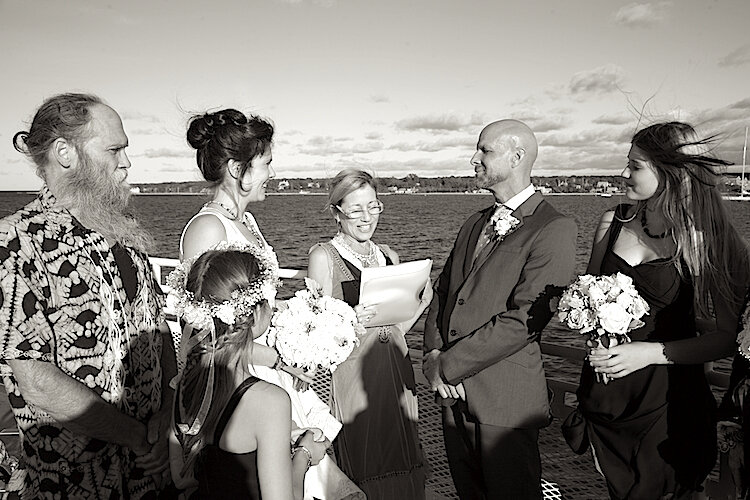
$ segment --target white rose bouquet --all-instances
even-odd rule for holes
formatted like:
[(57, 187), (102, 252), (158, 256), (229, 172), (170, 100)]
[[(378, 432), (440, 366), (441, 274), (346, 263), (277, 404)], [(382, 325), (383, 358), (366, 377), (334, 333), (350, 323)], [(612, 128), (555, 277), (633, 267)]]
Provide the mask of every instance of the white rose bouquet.
[[(644, 325), (640, 318), (649, 313), (649, 305), (637, 292), (630, 277), (619, 272), (610, 276), (581, 275), (563, 293), (557, 307), (559, 320), (570, 328), (589, 335), (592, 342), (608, 347), (631, 341), (627, 333)], [(603, 382), (607, 383), (607, 377), (602, 377)]]
[(286, 307), (278, 310), (274, 313), (268, 333), (268, 344), (274, 347), (285, 364), (311, 371), (320, 368), (333, 371), (348, 357), (359, 342), (358, 336), (365, 333), (365, 328), (358, 322), (354, 309), (341, 300), (323, 294), (319, 284), (311, 279), (305, 278), (306, 289), (297, 291), (294, 296), (286, 302)]

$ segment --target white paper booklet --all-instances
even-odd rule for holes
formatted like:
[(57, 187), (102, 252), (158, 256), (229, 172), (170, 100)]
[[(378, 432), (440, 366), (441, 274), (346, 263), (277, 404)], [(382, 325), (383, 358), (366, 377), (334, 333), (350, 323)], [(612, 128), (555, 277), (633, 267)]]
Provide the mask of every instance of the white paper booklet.
[(424, 288), (429, 278), (432, 265), (432, 259), (425, 259), (388, 266), (364, 268), (361, 273), (360, 295), (359, 302), (363, 304), (376, 304), (376, 314), (366, 326), (377, 326), (395, 324), (408, 320), (415, 314), (420, 302), (420, 293)]

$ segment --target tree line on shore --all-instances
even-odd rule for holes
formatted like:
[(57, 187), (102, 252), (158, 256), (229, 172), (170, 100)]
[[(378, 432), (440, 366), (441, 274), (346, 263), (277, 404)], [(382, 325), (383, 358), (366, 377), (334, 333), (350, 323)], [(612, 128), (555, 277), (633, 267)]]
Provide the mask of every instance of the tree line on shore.
[[(379, 191), (398, 193), (461, 193), (477, 191), (474, 176), (422, 177), (415, 174), (410, 174), (404, 177), (378, 177)], [(532, 181), (536, 187), (541, 188), (546, 192), (557, 193), (613, 193), (624, 192), (625, 184), (621, 176), (566, 176), (532, 177)], [(324, 193), (328, 191), (330, 178), (285, 178), (268, 180), (267, 192), (290, 193)], [(190, 181), (186, 182), (150, 183), (134, 183), (133, 187), (141, 193), (152, 193), (197, 194), (209, 190), (209, 183), (202, 181)], [(740, 191), (740, 180), (732, 176), (725, 176), (722, 191), (730, 193)]]

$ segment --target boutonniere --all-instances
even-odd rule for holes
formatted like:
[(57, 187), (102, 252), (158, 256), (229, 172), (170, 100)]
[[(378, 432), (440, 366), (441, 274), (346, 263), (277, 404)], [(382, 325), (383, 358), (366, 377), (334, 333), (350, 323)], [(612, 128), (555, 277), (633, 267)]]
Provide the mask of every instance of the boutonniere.
[(520, 220), (513, 216), (511, 211), (507, 207), (503, 207), (494, 214), (490, 220), (491, 227), (493, 228), (493, 238), (500, 242), (520, 224)]

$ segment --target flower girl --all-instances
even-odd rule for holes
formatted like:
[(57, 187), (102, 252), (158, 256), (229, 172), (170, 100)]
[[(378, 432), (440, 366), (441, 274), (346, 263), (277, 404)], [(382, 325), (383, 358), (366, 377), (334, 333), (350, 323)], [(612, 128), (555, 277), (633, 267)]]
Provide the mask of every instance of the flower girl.
[(249, 372), (254, 339), (266, 332), (270, 322), (277, 280), (268, 263), (249, 246), (243, 250), (210, 250), (196, 259), (187, 271), (183, 288), (174, 291), (179, 299), (178, 310), (185, 322), (179, 356), (184, 365), (178, 376), (175, 404), (175, 431), (182, 446), (185, 470), (193, 471), (198, 482), (197, 498), (302, 499), (305, 472), (323, 459), (330, 443), (318, 429), (301, 430), (301, 435), (291, 447), (292, 425), (290, 399), (283, 389), (258, 379)]

